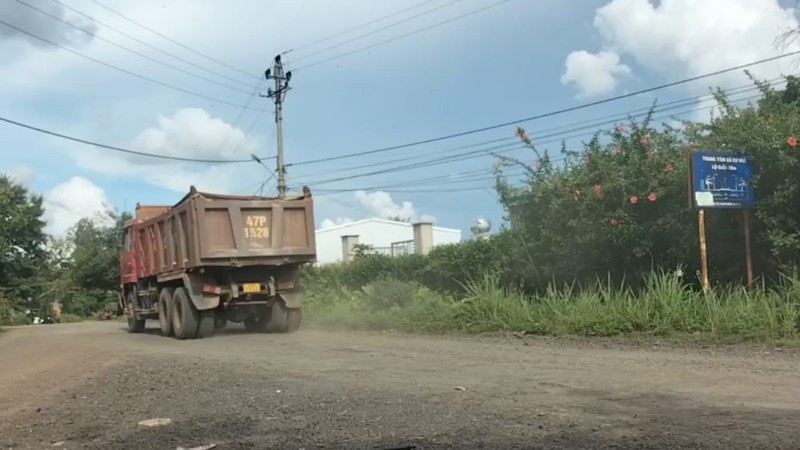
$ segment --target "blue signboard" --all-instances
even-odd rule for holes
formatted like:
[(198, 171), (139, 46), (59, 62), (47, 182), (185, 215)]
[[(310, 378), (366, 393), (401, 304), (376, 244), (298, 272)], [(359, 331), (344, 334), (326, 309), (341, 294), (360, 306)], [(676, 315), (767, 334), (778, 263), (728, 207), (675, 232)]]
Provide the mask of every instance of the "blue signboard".
[(704, 152), (693, 152), (691, 158), (692, 191), (693, 203), (696, 208), (710, 208), (751, 209), (755, 207), (755, 197), (752, 182), (753, 170), (749, 158), (745, 155), (730, 153)]

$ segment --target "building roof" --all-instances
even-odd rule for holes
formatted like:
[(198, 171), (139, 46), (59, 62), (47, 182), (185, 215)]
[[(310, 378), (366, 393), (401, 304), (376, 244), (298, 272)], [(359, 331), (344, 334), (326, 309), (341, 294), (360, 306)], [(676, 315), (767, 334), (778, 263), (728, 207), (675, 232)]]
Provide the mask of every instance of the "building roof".
[[(414, 226), (411, 223), (386, 219), (376, 218), (367, 218), (326, 228), (315, 229), (315, 233), (326, 232), (345, 229), (354, 226), (366, 223), (380, 223), (394, 225), (401, 225), (410, 227)], [(455, 232), (461, 233), (463, 230), (452, 228), (448, 228), (436, 226), (433, 226), (433, 230)]]

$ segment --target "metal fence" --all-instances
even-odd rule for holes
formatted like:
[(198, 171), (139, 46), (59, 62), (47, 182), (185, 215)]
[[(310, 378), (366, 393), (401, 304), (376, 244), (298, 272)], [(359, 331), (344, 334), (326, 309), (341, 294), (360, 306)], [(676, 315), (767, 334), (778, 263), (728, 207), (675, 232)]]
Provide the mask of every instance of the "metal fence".
[(395, 257), (396, 256), (407, 255), (415, 253), (414, 240), (408, 240), (406, 241), (400, 241), (392, 243), (389, 247), (372, 247), (365, 251), (367, 253), (374, 254), (378, 254)]

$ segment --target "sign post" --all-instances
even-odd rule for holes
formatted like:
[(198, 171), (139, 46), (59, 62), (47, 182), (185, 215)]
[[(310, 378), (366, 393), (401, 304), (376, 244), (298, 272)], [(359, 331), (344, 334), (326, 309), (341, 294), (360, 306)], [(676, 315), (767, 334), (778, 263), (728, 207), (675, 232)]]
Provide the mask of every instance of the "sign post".
[(705, 226), (705, 209), (738, 209), (743, 211), (745, 238), (747, 274), (748, 286), (752, 285), (752, 261), (751, 257), (749, 211), (755, 207), (755, 195), (752, 186), (753, 168), (748, 156), (734, 153), (706, 152), (697, 152), (691, 153), (690, 162), (691, 205), (698, 210), (698, 217), (702, 274), (704, 291), (708, 292), (709, 288)]
[(701, 269), (701, 275), (704, 294), (709, 292), (709, 280), (707, 258), (707, 250), (705, 224), (705, 210), (701, 208), (698, 212), (698, 218), (699, 240), (700, 247)]
[(750, 290), (753, 284), (752, 256), (751, 253), (751, 241), (750, 218), (750, 211), (746, 209), (743, 212), (743, 221), (745, 238), (746, 256), (747, 281), (747, 285)]

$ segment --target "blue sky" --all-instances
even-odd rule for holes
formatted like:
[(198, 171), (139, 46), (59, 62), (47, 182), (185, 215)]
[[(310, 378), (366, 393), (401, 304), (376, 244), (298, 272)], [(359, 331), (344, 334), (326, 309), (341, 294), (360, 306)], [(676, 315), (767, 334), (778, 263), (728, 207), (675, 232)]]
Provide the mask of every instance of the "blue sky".
[[(288, 164), (380, 148), (454, 133), (521, 118), (777, 55), (774, 39), (783, 30), (798, 26), (790, 2), (773, 0), (569, 0), (512, 0), (478, 13), (371, 49), (304, 69), (303, 65), (399, 36), (493, 4), (499, 0), (433, 0), (407, 12), (319, 44), (291, 52), (283, 59), (294, 72), (284, 111), (284, 152)], [(343, 0), (334, 6), (323, 0), (274, 1), (232, 0), (228, 3), (184, 0), (98, 1), (112, 9), (238, 71), (196, 54), (132, 23), (89, 0), (23, 0), (70, 23), (95, 32), (94, 38), (11, 0), (0, 5), (0, 17), (19, 28), (103, 62), (187, 90), (242, 106), (274, 55), (423, 2), (419, 0)], [(275, 155), (272, 107), (256, 96), (249, 106), (267, 111), (248, 110), (240, 117), (241, 109), (179, 92), (112, 69), (51, 46), (0, 24), (0, 116), (82, 138), (141, 151), (199, 158), (245, 158), (251, 153)], [(252, 195), (270, 174), (258, 164), (192, 165), (132, 158), (0, 123), (0, 171), (12, 174), (46, 197), (51, 232), (59, 234), (78, 219), (108, 206), (130, 211), (136, 203), (172, 204), (195, 183), (201, 190)], [(407, 159), (409, 164), (456, 153), (436, 153), (489, 140), (514, 137), (514, 126), (460, 138), (357, 158), (288, 167), (289, 186), (309, 185), (317, 193), (316, 216), (318, 224), (383, 215), (433, 216), (440, 225), (468, 230), (471, 220), (482, 214), (498, 225), (503, 215), (488, 180), (493, 160), (490, 155), (416, 169), (366, 176), (362, 174), (406, 164), (389, 160)], [(524, 124), (535, 141), (538, 131), (621, 114), (659, 102), (706, 94), (709, 85), (732, 87), (748, 83), (739, 73)], [(789, 59), (752, 69), (766, 79), (797, 71), (796, 61)], [(230, 89), (157, 64), (106, 42), (111, 42), (236, 89)], [(408, 18), (407, 22), (303, 59), (305, 55)], [(423, 181), (452, 174), (459, 182)], [(533, 160), (529, 152), (521, 150), (507, 154)], [(567, 141), (574, 148), (591, 131)], [(359, 192), (327, 193), (337, 189), (363, 189)], [(708, 110), (683, 117), (701, 118)], [(350, 177), (331, 184), (323, 180)], [(544, 146), (557, 151), (558, 142)], [(123, 37), (105, 24), (129, 35)]]

